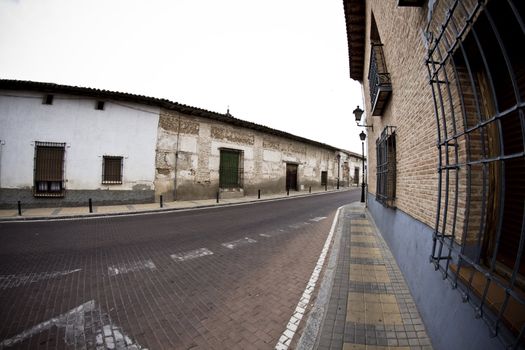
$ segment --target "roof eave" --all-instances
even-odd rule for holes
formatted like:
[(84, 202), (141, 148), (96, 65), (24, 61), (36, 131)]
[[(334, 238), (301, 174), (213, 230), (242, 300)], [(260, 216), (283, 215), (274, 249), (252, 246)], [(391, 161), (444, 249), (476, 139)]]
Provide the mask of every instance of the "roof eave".
[(345, 16), (347, 36), (349, 54), (350, 78), (361, 82), (363, 81), (364, 65), (365, 34), (366, 26), (366, 10), (365, 0), (343, 0)]

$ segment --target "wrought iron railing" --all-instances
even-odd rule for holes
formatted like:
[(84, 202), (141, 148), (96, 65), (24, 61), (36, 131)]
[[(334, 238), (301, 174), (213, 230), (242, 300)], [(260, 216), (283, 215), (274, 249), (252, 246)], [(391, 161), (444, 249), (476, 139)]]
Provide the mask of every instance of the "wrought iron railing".
[(392, 90), (390, 76), (387, 70), (383, 50), (383, 45), (379, 43), (372, 43), (371, 52), (369, 73), (368, 77), (369, 81), (370, 96), (370, 100), (372, 104), (372, 115), (380, 115), (387, 100)]

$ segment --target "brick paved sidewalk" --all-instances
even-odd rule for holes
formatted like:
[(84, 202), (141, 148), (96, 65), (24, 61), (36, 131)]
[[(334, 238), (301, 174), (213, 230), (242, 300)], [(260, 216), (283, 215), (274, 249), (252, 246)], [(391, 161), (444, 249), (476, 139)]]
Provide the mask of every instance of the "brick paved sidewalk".
[[(324, 310), (324, 320), (316, 323), (321, 324), (313, 343), (301, 339), (297, 348), (302, 349), (313, 348), (322, 350), (342, 349), (346, 350), (433, 349), (413, 299), (401, 273), (388, 247), (370, 218), (362, 203), (354, 203), (344, 207), (339, 218), (340, 243), (332, 281), (323, 281), (324, 287), (331, 284), (327, 297), (329, 297), (328, 305), (316, 305), (320, 310)], [(316, 327), (314, 322), (309, 322), (306, 327)]]

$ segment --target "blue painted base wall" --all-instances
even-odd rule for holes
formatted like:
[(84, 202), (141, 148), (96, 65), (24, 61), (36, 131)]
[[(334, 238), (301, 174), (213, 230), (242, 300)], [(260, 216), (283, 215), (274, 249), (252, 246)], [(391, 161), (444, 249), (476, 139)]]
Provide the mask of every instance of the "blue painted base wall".
[(413, 296), (432, 342), (433, 347), (438, 350), (465, 349), (479, 350), (484, 349), (504, 349), (502, 342), (496, 338), (491, 338), (488, 327), (483, 320), (475, 318), (474, 310), (470, 304), (462, 302), (460, 292), (451, 288), (449, 281), (442, 279), (442, 274), (435, 270), (429, 259), (432, 248), (432, 235), (433, 229), (401, 211), (386, 208), (376, 201), (374, 195), (368, 194), (368, 209), (381, 233), (391, 250), (403, 274)]

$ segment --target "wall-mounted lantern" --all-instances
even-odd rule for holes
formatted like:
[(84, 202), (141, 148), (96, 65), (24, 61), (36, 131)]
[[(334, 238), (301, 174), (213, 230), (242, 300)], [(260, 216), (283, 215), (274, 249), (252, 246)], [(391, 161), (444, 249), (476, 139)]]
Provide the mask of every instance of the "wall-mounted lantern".
[(361, 120), (362, 114), (365, 112), (357, 106), (357, 108), (353, 111), (353, 115), (354, 114), (357, 126), (362, 127), (368, 128), (372, 128), (373, 131), (373, 125), (359, 125), (359, 123)]

